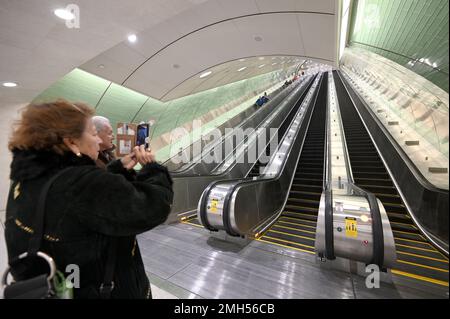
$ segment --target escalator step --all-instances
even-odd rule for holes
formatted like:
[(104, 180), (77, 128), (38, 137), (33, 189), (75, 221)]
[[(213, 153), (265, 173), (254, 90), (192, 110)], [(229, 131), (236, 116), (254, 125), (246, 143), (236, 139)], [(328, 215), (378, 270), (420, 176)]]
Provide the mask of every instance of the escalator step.
[(361, 172), (366, 171), (378, 173), (385, 173), (387, 174), (386, 170), (384, 166), (376, 166), (378, 167), (372, 166), (362, 166), (352, 165), (352, 170)]
[(435, 250), (435, 248), (430, 244), (422, 239), (421, 240), (417, 240), (402, 238), (397, 236), (395, 237), (394, 238), (396, 246), (401, 244), (404, 245), (412, 246), (423, 249), (431, 249)]
[(285, 206), (287, 207), (294, 212), (300, 212), (304, 211), (311, 212), (317, 211), (319, 207), (319, 200), (316, 201), (289, 197), (288, 200), (288, 204)]
[(308, 213), (307, 211), (299, 212), (293, 212), (290, 210), (288, 211), (284, 211), (282, 214), (283, 217), (295, 218), (299, 218), (299, 219), (311, 221), (316, 222), (317, 220), (317, 215), (315, 215), (312, 213)]
[(355, 177), (354, 179), (357, 185), (364, 184), (368, 184), (380, 186), (385, 186), (392, 187), (393, 185), (392, 181), (389, 179), (379, 179), (369, 178)]
[(302, 233), (298, 231), (290, 229), (277, 227), (274, 225), (276, 227), (271, 227), (271, 229), (266, 232), (265, 235), (267, 235), (271, 236), (271, 234), (280, 234), (284, 236), (293, 237), (295, 237), (291, 239), (297, 240), (296, 239), (300, 238), (302, 240), (310, 241), (314, 243), (315, 237), (314, 235)]
[(409, 254), (422, 256), (422, 258), (432, 258), (432, 260), (436, 259), (437, 260), (441, 260), (445, 263), (448, 263), (448, 259), (435, 249), (429, 249), (419, 248), (414, 246), (402, 244), (396, 244), (396, 249), (398, 254), (400, 255)]
[(323, 180), (319, 179), (305, 178), (294, 178), (294, 182), (297, 184), (308, 183), (310, 183), (311, 186), (318, 186), (322, 187), (323, 183)]
[(310, 227), (298, 224), (291, 223), (287, 222), (284, 222), (279, 220), (271, 227), (275, 227), (277, 229), (288, 229), (293, 231), (299, 234), (304, 234), (302, 235), (308, 236), (315, 237), (315, 230)]
[(380, 165), (380, 163), (377, 159), (377, 161), (357, 160), (353, 159), (351, 161), (352, 165), (357, 166), (365, 166), (363, 167), (370, 166), (368, 167), (373, 166)]
[(415, 233), (392, 229), (394, 236), (394, 238), (413, 240), (421, 242), (425, 242), (425, 238), (421, 235), (419, 233)]
[(397, 262), (394, 268), (403, 271), (438, 280), (443, 281), (448, 281), (449, 272), (448, 271), (448, 262), (445, 268), (445, 263), (434, 261), (429, 261), (411, 256), (403, 255), (399, 255), (397, 258)]
[(312, 162), (302, 161), (301, 158), (298, 164), (299, 165), (311, 167), (323, 168), (323, 163), (319, 162)]
[(411, 217), (410, 219), (409, 215), (401, 213), (395, 213), (387, 212), (388, 217), (390, 221), (394, 221), (405, 222), (411, 222)]
[(373, 192), (374, 195), (383, 202), (388, 202), (397, 204), (401, 204), (402, 202), (402, 201), (399, 195), (395, 194), (382, 194)]
[(305, 171), (306, 173), (310, 172), (317, 173), (315, 172), (323, 173), (323, 168), (313, 167), (303, 165), (301, 166), (300, 167), (300, 171)]
[(320, 195), (321, 197), (322, 193), (316, 192), (307, 191), (291, 190), (290, 193), (290, 197), (291, 197), (295, 194), (299, 196), (300, 198), (303, 195), (314, 197), (312, 199), (316, 201), (320, 201), (316, 199), (319, 198), (320, 200)]
[(403, 222), (390, 221), (392, 229), (395, 230), (405, 231), (408, 232), (408, 231), (414, 233), (414, 232), (418, 232), (418, 228), (412, 224), (403, 223)]
[(300, 172), (295, 174), (297, 178), (297, 176), (304, 176), (306, 178), (310, 177), (311, 178), (317, 177), (315, 178), (316, 180), (318, 176), (321, 180), (323, 175), (322, 171), (321, 173), (313, 173), (301, 172), (303, 171)]
[(294, 215), (296, 216), (290, 215), (284, 215), (284, 212), (282, 216), (281, 214), (280, 220), (283, 221), (292, 223), (296, 223), (302, 225), (316, 228), (316, 219), (312, 218), (306, 218), (310, 215)]
[(406, 207), (405, 207), (402, 205), (395, 204), (393, 203), (389, 203), (382, 201), (384, 207), (386, 211), (386, 212), (393, 213), (402, 213), (406, 214), (407, 212)]
[(395, 188), (395, 187), (382, 186), (376, 185), (363, 184), (359, 184), (359, 188), (360, 187), (374, 193), (377, 193), (382, 195), (386, 194), (387, 195), (394, 194), (398, 194), (396, 189)]

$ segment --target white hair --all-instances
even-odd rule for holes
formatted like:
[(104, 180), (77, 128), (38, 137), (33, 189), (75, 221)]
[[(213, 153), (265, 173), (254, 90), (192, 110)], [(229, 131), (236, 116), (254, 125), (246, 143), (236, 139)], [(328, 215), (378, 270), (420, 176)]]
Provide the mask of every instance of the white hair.
[(95, 126), (97, 131), (99, 132), (103, 130), (104, 129), (106, 125), (111, 125), (109, 119), (105, 117), (101, 116), (95, 116), (91, 118)]

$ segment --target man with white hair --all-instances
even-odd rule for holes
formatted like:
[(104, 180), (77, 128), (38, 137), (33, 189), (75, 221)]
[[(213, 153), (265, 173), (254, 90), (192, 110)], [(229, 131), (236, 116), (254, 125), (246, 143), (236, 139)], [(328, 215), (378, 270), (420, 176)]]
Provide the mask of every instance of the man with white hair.
[(114, 136), (113, 130), (109, 120), (105, 117), (101, 116), (94, 116), (92, 119), (95, 126), (97, 130), (98, 136), (102, 141), (100, 144), (100, 149), (98, 158), (96, 162), (99, 167), (105, 168), (107, 164), (115, 159), (114, 151), (116, 146), (113, 144)]

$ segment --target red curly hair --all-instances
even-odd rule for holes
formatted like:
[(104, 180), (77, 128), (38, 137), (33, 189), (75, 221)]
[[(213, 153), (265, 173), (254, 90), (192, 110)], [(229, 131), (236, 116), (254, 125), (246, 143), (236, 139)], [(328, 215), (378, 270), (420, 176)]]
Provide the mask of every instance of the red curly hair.
[(39, 150), (51, 150), (61, 155), (69, 150), (63, 142), (63, 138), (69, 137), (72, 138), (80, 138), (85, 129), (87, 120), (95, 114), (94, 109), (87, 105), (82, 103), (73, 103), (60, 99), (54, 102), (38, 104), (30, 104), (25, 107), (21, 114), (21, 119), (15, 122), (13, 126), (13, 132), (8, 145), (10, 152), (14, 149), (26, 150), (30, 149)]

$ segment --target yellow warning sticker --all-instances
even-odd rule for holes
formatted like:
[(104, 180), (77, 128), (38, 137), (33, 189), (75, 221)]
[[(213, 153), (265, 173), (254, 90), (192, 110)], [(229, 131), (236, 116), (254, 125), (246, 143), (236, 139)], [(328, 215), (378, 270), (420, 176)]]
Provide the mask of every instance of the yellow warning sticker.
[(217, 200), (219, 199), (212, 199), (211, 201), (210, 210), (212, 213), (216, 213), (217, 211), (217, 205), (219, 201)]
[(357, 237), (358, 232), (357, 231), (357, 222), (356, 218), (350, 217), (345, 217), (345, 229), (346, 229), (345, 233), (347, 237)]

